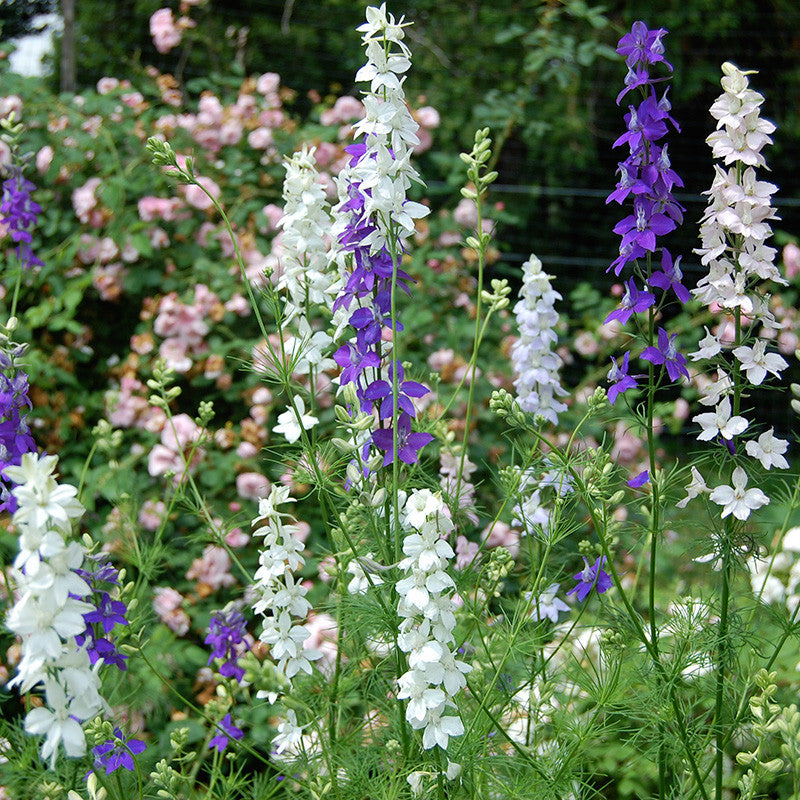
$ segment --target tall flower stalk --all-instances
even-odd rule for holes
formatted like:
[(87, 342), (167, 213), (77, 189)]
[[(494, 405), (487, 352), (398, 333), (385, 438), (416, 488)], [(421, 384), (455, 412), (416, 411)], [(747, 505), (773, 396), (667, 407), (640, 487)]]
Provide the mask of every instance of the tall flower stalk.
[[(357, 73), (356, 80), (370, 83), (364, 98), (365, 117), (353, 126), (358, 142), (346, 148), (352, 158), (338, 178), (339, 198), (334, 229), (342, 272), (342, 288), (332, 308), (340, 320), (352, 330), (349, 340), (337, 349), (334, 358), (342, 368), (341, 386), (354, 385), (359, 408), (352, 413), (377, 411), (379, 426), (372, 434), (371, 446), (384, 454), (382, 463), (397, 472), (398, 462), (417, 463), (419, 450), (434, 438), (429, 434), (412, 432), (411, 420), (416, 416), (413, 400), (429, 393), (426, 386), (406, 379), (398, 357), (398, 332), (403, 330), (397, 314), (397, 289), (410, 294), (411, 277), (400, 268), (406, 240), (414, 231), (414, 221), (428, 214), (426, 206), (406, 199), (411, 183), (421, 181), (410, 161), (413, 146), (418, 144), (417, 126), (405, 102), (402, 77), (410, 66), (410, 51), (404, 42), (403, 19), (397, 22), (384, 6), (367, 9), (367, 22), (361, 26), (368, 61)], [(368, 469), (369, 457), (362, 458), (362, 467)]]
[[(749, 519), (752, 512), (771, 502), (762, 489), (748, 485), (757, 461), (765, 469), (789, 467), (783, 456), (789, 443), (774, 436), (773, 429), (756, 434), (750, 420), (743, 416), (742, 402), (748, 387), (760, 386), (769, 374), (777, 376), (789, 365), (779, 354), (768, 352), (764, 332), (772, 333), (779, 327), (768, 306), (767, 281), (786, 285), (773, 261), (777, 251), (765, 243), (772, 232), (769, 220), (778, 219), (770, 200), (777, 186), (757, 179), (755, 167), (767, 167), (762, 152), (776, 126), (759, 115), (764, 97), (749, 86), (748, 74), (727, 61), (722, 67), (722, 93), (711, 106), (711, 114), (717, 121), (716, 129), (707, 139), (715, 158), (722, 160), (727, 168), (716, 165), (707, 208), (701, 223), (701, 247), (696, 250), (709, 270), (692, 292), (700, 301), (732, 318), (733, 344), (728, 354), (721, 336), (708, 332), (693, 358), (716, 367), (718, 379), (699, 401), (713, 409), (692, 418), (702, 429), (697, 439), (715, 442), (725, 464), (734, 461), (730, 486), (724, 482), (710, 489), (699, 471), (689, 488), (689, 500), (706, 492), (711, 503), (720, 506), (721, 533), (715, 537), (714, 560), (719, 564), (722, 584), (716, 657), (715, 744), (715, 797), (723, 796), (724, 750), (732, 722), (724, 700), (733, 655), (729, 641), (731, 618), (731, 588), (736, 554), (742, 537), (741, 524)], [(744, 451), (752, 460), (742, 459), (738, 440), (747, 436)]]

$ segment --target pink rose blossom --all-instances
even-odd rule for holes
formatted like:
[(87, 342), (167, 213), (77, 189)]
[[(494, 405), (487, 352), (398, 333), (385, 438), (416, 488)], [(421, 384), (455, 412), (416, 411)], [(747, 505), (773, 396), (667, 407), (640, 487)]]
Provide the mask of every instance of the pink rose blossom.
[(337, 98), (332, 108), (321, 112), (320, 121), (323, 125), (334, 125), (351, 122), (352, 120), (359, 119), (364, 115), (364, 107), (362, 103), (354, 97), (347, 95)]
[(163, 501), (146, 500), (143, 504), (138, 517), (138, 522), (147, 530), (154, 531), (159, 528), (166, 514), (167, 508)]
[(163, 198), (152, 196), (146, 196), (139, 199), (138, 204), (138, 211), (140, 219), (145, 222), (149, 222), (162, 219), (166, 221), (171, 221), (176, 219), (176, 212), (183, 205), (183, 201), (179, 198)]
[(49, 145), (45, 145), (37, 153), (35, 162), (37, 171), (42, 175), (47, 172), (52, 162), (54, 154), (53, 148)]
[(272, 131), (268, 128), (261, 126), (248, 133), (247, 140), (249, 146), (255, 149), (263, 150), (270, 146), (273, 142), (273, 138)]
[(493, 524), (488, 525), (482, 532), (481, 537), (486, 543), (486, 548), (492, 548), (500, 546), (504, 547), (509, 551), (513, 558), (516, 558), (519, 552), (520, 544), (520, 532), (504, 522), (498, 521)]
[(263, 74), (257, 79), (256, 86), (257, 91), (262, 95), (266, 95), (274, 93), (278, 90), (280, 83), (280, 75), (271, 72)]
[(478, 543), (470, 541), (464, 535), (459, 535), (456, 540), (455, 549), (456, 556), (455, 565), (455, 569), (459, 571), (471, 566), (478, 554), (480, 548)]
[(317, 147), (315, 153), (316, 162), (319, 168), (324, 168), (331, 164), (334, 159), (337, 155), (339, 151), (337, 146), (329, 142), (321, 142)]
[(19, 121), (22, 111), (23, 106), (22, 99), (17, 95), (8, 95), (10, 96), (0, 97), (0, 119), (5, 118), (10, 116), (12, 112), (15, 114), (16, 121)]
[(96, 206), (98, 201), (95, 194), (101, 183), (101, 178), (90, 178), (87, 182), (80, 187), (74, 190), (72, 194), (72, 204), (77, 217), (82, 223), (86, 223), (90, 222), (90, 213)]
[(216, 590), (224, 586), (232, 586), (235, 582), (234, 577), (230, 574), (231, 560), (225, 549), (214, 545), (209, 545), (204, 548), (202, 556), (194, 560), (186, 575), (187, 579), (194, 580), (203, 583)]
[(469, 228), (473, 228), (477, 227), (478, 221), (477, 205), (474, 201), (467, 198), (462, 198), (456, 207), (453, 212), (453, 218), (458, 224)]
[(269, 222), (270, 230), (273, 231), (278, 230), (280, 222), (284, 215), (283, 209), (275, 204), (271, 203), (263, 207), (262, 212)]
[(150, 33), (155, 46), (159, 53), (165, 54), (180, 43), (181, 39), (181, 30), (176, 26), (171, 9), (166, 8), (162, 8), (153, 13), (150, 19)]
[(119, 85), (119, 79), (112, 77), (102, 77), (97, 84), (97, 92), (101, 95), (105, 95), (116, 89)]
[(438, 111), (434, 108), (430, 106), (425, 106), (416, 110), (415, 117), (420, 126), (424, 128), (433, 129), (438, 128), (440, 124), (440, 116)]
[(211, 179), (204, 176), (199, 176), (197, 181), (200, 186), (194, 185), (184, 186), (180, 187), (188, 203), (199, 210), (207, 210), (213, 206), (212, 198), (207, 195), (209, 194), (215, 199), (219, 198), (221, 191), (218, 185)]
[(187, 633), (190, 625), (190, 619), (184, 610), (180, 607), (184, 598), (180, 593), (170, 587), (156, 587), (154, 590), (153, 609), (158, 618), (179, 636)]
[(800, 274), (800, 247), (794, 243), (788, 243), (783, 250), (783, 258), (786, 276), (790, 281)]
[(250, 441), (242, 441), (238, 446), (236, 451), (238, 456), (243, 459), (251, 458), (257, 456), (258, 450)]
[(244, 499), (257, 501), (267, 496), (270, 490), (270, 483), (266, 477), (256, 472), (247, 472), (237, 475), (235, 483), (238, 494)]

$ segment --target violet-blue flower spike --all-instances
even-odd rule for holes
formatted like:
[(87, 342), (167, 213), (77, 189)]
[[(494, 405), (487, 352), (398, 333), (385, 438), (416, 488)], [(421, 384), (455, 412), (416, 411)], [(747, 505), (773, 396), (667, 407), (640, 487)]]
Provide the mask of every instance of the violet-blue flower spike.
[(573, 576), (577, 582), (575, 586), (567, 592), (567, 595), (575, 593), (579, 602), (583, 602), (594, 588), (598, 594), (602, 594), (612, 587), (613, 583), (612, 578), (602, 569), (606, 561), (606, 556), (598, 557), (594, 565), (590, 566), (585, 556), (584, 559), (585, 566), (583, 570)]
[(23, 177), (21, 172), (18, 168), (15, 173), (2, 184), (2, 193), (0, 197), (0, 221), (6, 228), (11, 238), (17, 245), (17, 255), (24, 267), (43, 266), (43, 262), (34, 254), (30, 246), (32, 239), (30, 229), (34, 227), (42, 210), (40, 206), (32, 200), (31, 194), (35, 187), (32, 183)]
[(246, 624), (243, 615), (235, 609), (228, 611), (218, 611), (213, 614), (209, 624), (209, 632), (205, 639), (205, 643), (213, 648), (208, 660), (209, 666), (216, 657), (224, 661), (219, 671), (223, 677), (234, 677), (239, 683), (244, 678), (245, 669), (238, 664), (239, 657), (244, 650), (249, 649), (245, 640), (246, 632)]

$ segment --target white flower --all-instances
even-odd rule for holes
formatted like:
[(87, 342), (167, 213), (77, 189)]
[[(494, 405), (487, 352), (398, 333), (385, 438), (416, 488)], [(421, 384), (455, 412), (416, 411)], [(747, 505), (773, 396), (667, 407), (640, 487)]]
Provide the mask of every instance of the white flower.
[(728, 440), (741, 433), (748, 427), (748, 421), (743, 417), (738, 415), (732, 416), (731, 404), (730, 400), (726, 395), (713, 412), (697, 415), (692, 419), (703, 428), (697, 438), (702, 441), (709, 441), (719, 435)]
[(789, 446), (787, 441), (774, 437), (772, 427), (767, 431), (762, 433), (757, 440), (751, 440), (746, 443), (745, 448), (748, 455), (759, 460), (764, 468), (768, 470), (773, 466), (783, 469), (789, 469), (789, 463), (783, 456)]
[(733, 486), (721, 485), (711, 491), (710, 500), (724, 507), (720, 517), (724, 518), (731, 514), (741, 521), (748, 519), (750, 512), (770, 503), (770, 499), (759, 489), (746, 489), (748, 477), (742, 466), (737, 466), (733, 472), (732, 479)]
[(451, 715), (443, 716), (441, 711), (432, 710), (428, 717), (423, 734), (423, 749), (430, 749), (436, 745), (446, 750), (451, 736), (459, 736), (464, 734), (464, 726), (460, 717)]
[(557, 623), (559, 613), (563, 611), (569, 611), (570, 607), (556, 595), (561, 584), (553, 583), (536, 598), (531, 591), (524, 594), (526, 600), (530, 605), (530, 611), (529, 616), (532, 621), (540, 621), (546, 618), (551, 620), (552, 622)]
[(285, 718), (280, 721), (277, 726), (277, 733), (273, 739), (272, 744), (277, 754), (282, 754), (286, 751), (290, 755), (297, 755), (300, 751), (300, 747), (302, 739), (302, 732), (304, 727), (297, 724), (296, 714), (294, 710), (288, 710)]
[(68, 702), (64, 689), (56, 680), (48, 679), (46, 683), (46, 698), (50, 708), (44, 707), (33, 708), (26, 716), (24, 726), (27, 733), (34, 734), (46, 734), (41, 753), (43, 759), (50, 759), (50, 769), (54, 769), (59, 744), (63, 743), (66, 754), (71, 757), (82, 757), (86, 750), (85, 736), (80, 723), (73, 718), (72, 701)]
[(289, 443), (295, 443), (300, 437), (303, 429), (308, 430), (312, 428), (317, 424), (319, 420), (311, 414), (306, 414), (303, 397), (297, 396), (294, 399), (297, 412), (291, 407), (281, 414), (278, 418), (278, 424), (272, 428), (274, 432), (284, 435)]
[(514, 371), (516, 375), (515, 386), (521, 408), (532, 414), (540, 414), (552, 423), (557, 423), (557, 414), (566, 409), (566, 405), (555, 397), (567, 395), (560, 383), (558, 371), (562, 365), (562, 358), (551, 350), (558, 340), (555, 331), (559, 316), (554, 307), (555, 301), (561, 299), (561, 295), (552, 289), (551, 282), (553, 277), (543, 272), (541, 262), (534, 254), (523, 265), (523, 281), (519, 300), (514, 308), (520, 335), (511, 347), (511, 357)]
[(754, 347), (742, 346), (732, 350), (747, 375), (748, 381), (754, 385), (760, 385), (768, 372), (779, 377), (782, 370), (788, 367), (788, 363), (777, 353), (766, 353), (766, 340), (760, 339), (755, 342)]
[(721, 352), (721, 345), (718, 339), (705, 327), (706, 335), (699, 343), (700, 349), (689, 356), (691, 360), (696, 361), (712, 358)]
[(699, 494), (708, 492), (709, 490), (702, 476), (696, 468), (697, 467), (691, 466), (692, 480), (685, 488), (687, 495), (684, 499), (676, 503), (676, 507), (681, 508), (685, 508), (689, 501), (698, 496)]
[[(369, 590), (370, 586), (377, 586), (383, 584), (383, 579), (378, 575), (371, 571), (368, 579), (362, 563), (362, 559), (354, 558), (348, 565), (347, 569), (348, 573), (354, 575), (353, 579), (349, 583), (347, 589), (350, 594), (355, 595), (363, 595)], [(374, 558), (374, 553), (366, 553), (365, 560), (369, 560)]]

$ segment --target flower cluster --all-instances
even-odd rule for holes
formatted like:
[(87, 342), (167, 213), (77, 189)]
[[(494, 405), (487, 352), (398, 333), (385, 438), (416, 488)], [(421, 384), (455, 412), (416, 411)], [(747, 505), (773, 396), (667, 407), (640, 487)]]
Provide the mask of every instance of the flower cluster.
[(0, 223), (5, 227), (13, 242), (17, 244), (17, 255), (23, 267), (44, 266), (43, 262), (33, 253), (31, 246), (32, 238), (31, 230), (35, 225), (42, 208), (32, 199), (31, 195), (35, 188), (34, 184), (23, 177), (18, 167), (2, 185), (2, 200), (0, 200)]
[(10, 466), (19, 466), (23, 454), (36, 450), (27, 420), (27, 410), (32, 407), (28, 394), (29, 387), (27, 374), (18, 367), (15, 361), (25, 350), (25, 345), (14, 345), (9, 343), (7, 347), (0, 347), (0, 407), (0, 511), (9, 510), (12, 514), (16, 509), (16, 502), (6, 481), (5, 469)]
[[(770, 199), (777, 186), (757, 179), (754, 167), (767, 165), (761, 151), (776, 127), (759, 116), (764, 97), (749, 87), (748, 75), (728, 62), (722, 65), (724, 93), (711, 105), (711, 114), (717, 121), (717, 130), (706, 139), (716, 158), (724, 160), (727, 171), (717, 164), (707, 207), (701, 226), (701, 247), (695, 251), (710, 271), (700, 279), (692, 294), (713, 309), (730, 313), (733, 343), (731, 364), (724, 353), (722, 332), (707, 332), (692, 360), (710, 360), (717, 370), (717, 380), (706, 387), (699, 402), (714, 409), (692, 417), (700, 426), (699, 441), (719, 441), (731, 454), (736, 452), (735, 439), (749, 429), (749, 420), (738, 412), (744, 383), (759, 387), (770, 373), (777, 377), (789, 365), (781, 355), (767, 351), (767, 340), (754, 331), (756, 322), (771, 335), (779, 327), (759, 286), (765, 281), (786, 284), (774, 263), (776, 250), (765, 244), (772, 231), (768, 221), (777, 218)], [(708, 491), (710, 500), (722, 507), (721, 516), (747, 520), (753, 510), (769, 503), (769, 498), (758, 488), (747, 489), (748, 473), (741, 464), (734, 468), (730, 486), (724, 484), (709, 490), (699, 472), (687, 489), (689, 498)], [(775, 437), (773, 428), (747, 440), (744, 451), (765, 469), (789, 467), (784, 455), (789, 442)]]
[(68, 540), (73, 521), (81, 517), (84, 509), (76, 497), (78, 491), (72, 486), (59, 484), (53, 476), (57, 457), (25, 453), (19, 466), (5, 467), (7, 476), (17, 484), (13, 491), (18, 506), (12, 520), (19, 533), (19, 552), (13, 565), (19, 598), (6, 618), (6, 626), (21, 638), (21, 655), (16, 675), (8, 685), (19, 685), (22, 693), (43, 684), (46, 703), (29, 711), (25, 719), (25, 730), (30, 734), (46, 734), (41, 753), (53, 768), (61, 743), (69, 757), (83, 756), (87, 746), (81, 722), (94, 716), (103, 706), (98, 672), (92, 668), (88, 652), (76, 640), (86, 629), (85, 616), (96, 610), (85, 600), (93, 591), (78, 571), (84, 563), (84, 550), (80, 543)]
[(85, 649), (93, 666), (101, 660), (104, 665), (113, 664), (123, 671), (127, 669), (125, 662), (128, 657), (119, 651), (111, 634), (116, 625), (128, 625), (126, 618), (127, 605), (117, 598), (119, 590), (119, 572), (102, 557), (87, 557), (82, 567), (76, 568), (76, 573), (88, 584), (92, 591), (84, 600), (94, 607), (83, 615), (85, 630), (76, 637), (77, 644)]
[(768, 219), (778, 219), (770, 199), (777, 188), (774, 184), (758, 180), (754, 167), (766, 165), (761, 149), (772, 141), (769, 135), (775, 130), (774, 124), (760, 117), (760, 107), (764, 100), (763, 96), (749, 87), (748, 75), (727, 61), (722, 67), (724, 75), (721, 82), (725, 91), (712, 105), (711, 114), (717, 121), (717, 130), (707, 138), (715, 158), (724, 160), (727, 170), (717, 165), (711, 189), (707, 193), (710, 199), (701, 224), (701, 247), (695, 251), (709, 268), (709, 274), (702, 277), (693, 293), (708, 306), (714, 304), (727, 309), (740, 308), (743, 314), (753, 315), (765, 325), (774, 325), (763, 299), (750, 293), (755, 283), (766, 279), (785, 284), (774, 263), (776, 250), (764, 244), (772, 232)]
[(511, 357), (516, 378), (514, 383), (520, 407), (525, 411), (540, 415), (556, 425), (558, 413), (566, 409), (566, 405), (556, 398), (567, 394), (560, 384), (558, 371), (562, 365), (562, 358), (551, 350), (558, 339), (555, 329), (559, 317), (554, 307), (555, 301), (561, 299), (561, 295), (551, 287), (553, 277), (543, 271), (541, 262), (534, 254), (523, 265), (523, 281), (520, 293), (520, 299), (514, 308), (520, 335), (519, 339), (511, 347)]
[(368, 60), (355, 76), (357, 81), (369, 81), (371, 90), (364, 97), (365, 117), (354, 126), (354, 134), (362, 140), (346, 149), (351, 157), (348, 167), (338, 175), (339, 202), (334, 211), (337, 216), (334, 226), (342, 272), (342, 288), (333, 306), (342, 327), (346, 321), (356, 334), (336, 351), (334, 358), (341, 367), (340, 385), (354, 384), (362, 412), (376, 409), (383, 426), (373, 434), (373, 445), (385, 454), (384, 465), (398, 458), (406, 463), (416, 463), (419, 449), (433, 439), (429, 434), (411, 433), (411, 421), (415, 414), (412, 398), (424, 396), (429, 390), (419, 383), (404, 380), (402, 366), (394, 359), (385, 364), (385, 354), (392, 349), (383, 343), (401, 329), (394, 307), (395, 287), (409, 293), (410, 276), (399, 268), (406, 238), (414, 233), (414, 220), (425, 216), (429, 209), (405, 197), (413, 181), (421, 181), (410, 161), (413, 147), (419, 143), (417, 122), (412, 118), (403, 94), (403, 75), (410, 66), (410, 51), (404, 43), (403, 22), (386, 13), (385, 4), (378, 8), (367, 8), (367, 23), (361, 26)]
[(253, 535), (264, 537), (264, 547), (259, 556), (259, 568), (256, 572), (254, 588), (257, 599), (252, 608), (265, 618), (260, 640), (269, 646), (272, 659), (276, 662), (277, 668), (291, 684), (291, 679), (301, 671), (312, 673), (311, 661), (318, 659), (323, 655), (318, 651), (304, 647), (304, 643), (311, 635), (304, 626), (295, 624), (295, 619), (304, 619), (312, 606), (306, 598), (307, 589), (293, 576), (305, 563), (302, 553), (304, 545), (298, 533), (300, 528), (288, 515), (278, 510), (278, 506), (294, 500), (289, 497), (289, 487), (273, 485), (268, 497), (259, 502), (259, 515), (254, 521)]
[(328, 271), (329, 259), (326, 242), (326, 232), (330, 223), (330, 216), (324, 190), (319, 180), (314, 154), (315, 148), (310, 149), (305, 145), (285, 162), (286, 174), (283, 187), (284, 214), (278, 224), (283, 230), (281, 245), (285, 252), (278, 288), (285, 288), (288, 294), (284, 322), (288, 321), (298, 314), (306, 318), (310, 304), (326, 305), (335, 277)]
[(404, 558), (398, 566), (408, 575), (395, 585), (399, 595), (398, 612), (401, 619), (397, 641), (399, 648), (408, 655), (409, 670), (399, 678), (399, 698), (407, 700), (406, 719), (415, 730), (423, 729), (423, 748), (429, 749), (437, 745), (446, 750), (451, 736), (463, 735), (464, 727), (460, 717), (453, 713), (455, 694), (466, 685), (465, 674), (471, 670), (470, 666), (456, 659), (453, 647), (456, 622), (452, 593), (455, 584), (446, 571), (448, 561), (455, 556), (453, 549), (443, 537), (452, 532), (454, 528), (440, 494), (416, 489), (408, 498), (402, 511), (401, 524), (408, 533), (403, 542)]
[[(650, 31), (640, 20), (619, 41), (617, 52), (625, 57), (628, 70), (624, 88), (617, 98), (617, 104), (632, 90), (640, 88), (643, 98), (638, 106), (630, 105), (626, 117), (627, 131), (615, 141), (614, 147), (628, 145), (630, 155), (618, 165), (619, 182), (605, 202), (615, 201), (621, 204), (632, 196), (633, 211), (615, 226), (614, 232), (622, 236), (618, 258), (609, 266), (618, 276), (627, 264), (633, 263), (635, 275), (626, 281), (620, 308), (607, 315), (606, 323), (615, 320), (624, 325), (635, 315), (648, 311), (652, 316), (656, 304), (659, 309), (671, 291), (682, 304), (691, 297), (683, 283), (679, 257), (674, 259), (667, 249), (659, 245), (657, 237), (670, 233), (682, 222), (684, 209), (673, 197), (673, 188), (684, 185), (671, 166), (667, 145), (659, 143), (668, 133), (668, 122), (678, 131), (678, 125), (670, 115), (671, 108), (666, 91), (659, 99), (654, 86), (663, 79), (650, 76), (650, 66), (661, 63), (671, 72), (672, 66), (664, 60), (663, 29)], [(651, 340), (639, 358), (665, 367), (672, 382), (688, 375), (685, 358), (675, 349), (674, 339), (663, 328), (658, 331), (658, 344)], [(628, 373), (630, 353), (626, 353), (621, 364), (612, 358), (612, 367), (607, 376), (610, 382), (609, 399), (613, 403), (619, 395), (636, 386), (636, 378)], [(659, 269), (652, 269), (652, 261), (660, 250)], [(637, 278), (646, 283), (646, 288), (639, 288)], [(661, 299), (653, 292), (659, 288), (663, 295)], [(642, 259), (646, 260), (646, 269), (638, 263)]]
[(245, 669), (238, 664), (238, 660), (243, 650), (247, 648), (246, 638), (246, 625), (243, 615), (234, 608), (229, 608), (214, 613), (209, 624), (209, 632), (205, 639), (205, 643), (213, 648), (208, 661), (209, 666), (215, 658), (224, 661), (218, 670), (223, 677), (233, 677), (240, 683), (244, 677)]
[(120, 768), (133, 772), (134, 768), (134, 761), (133, 756), (141, 754), (146, 748), (143, 741), (133, 738), (126, 739), (119, 728), (114, 728), (114, 737), (93, 748), (92, 752), (95, 758), (95, 769), (103, 768), (108, 776)]

